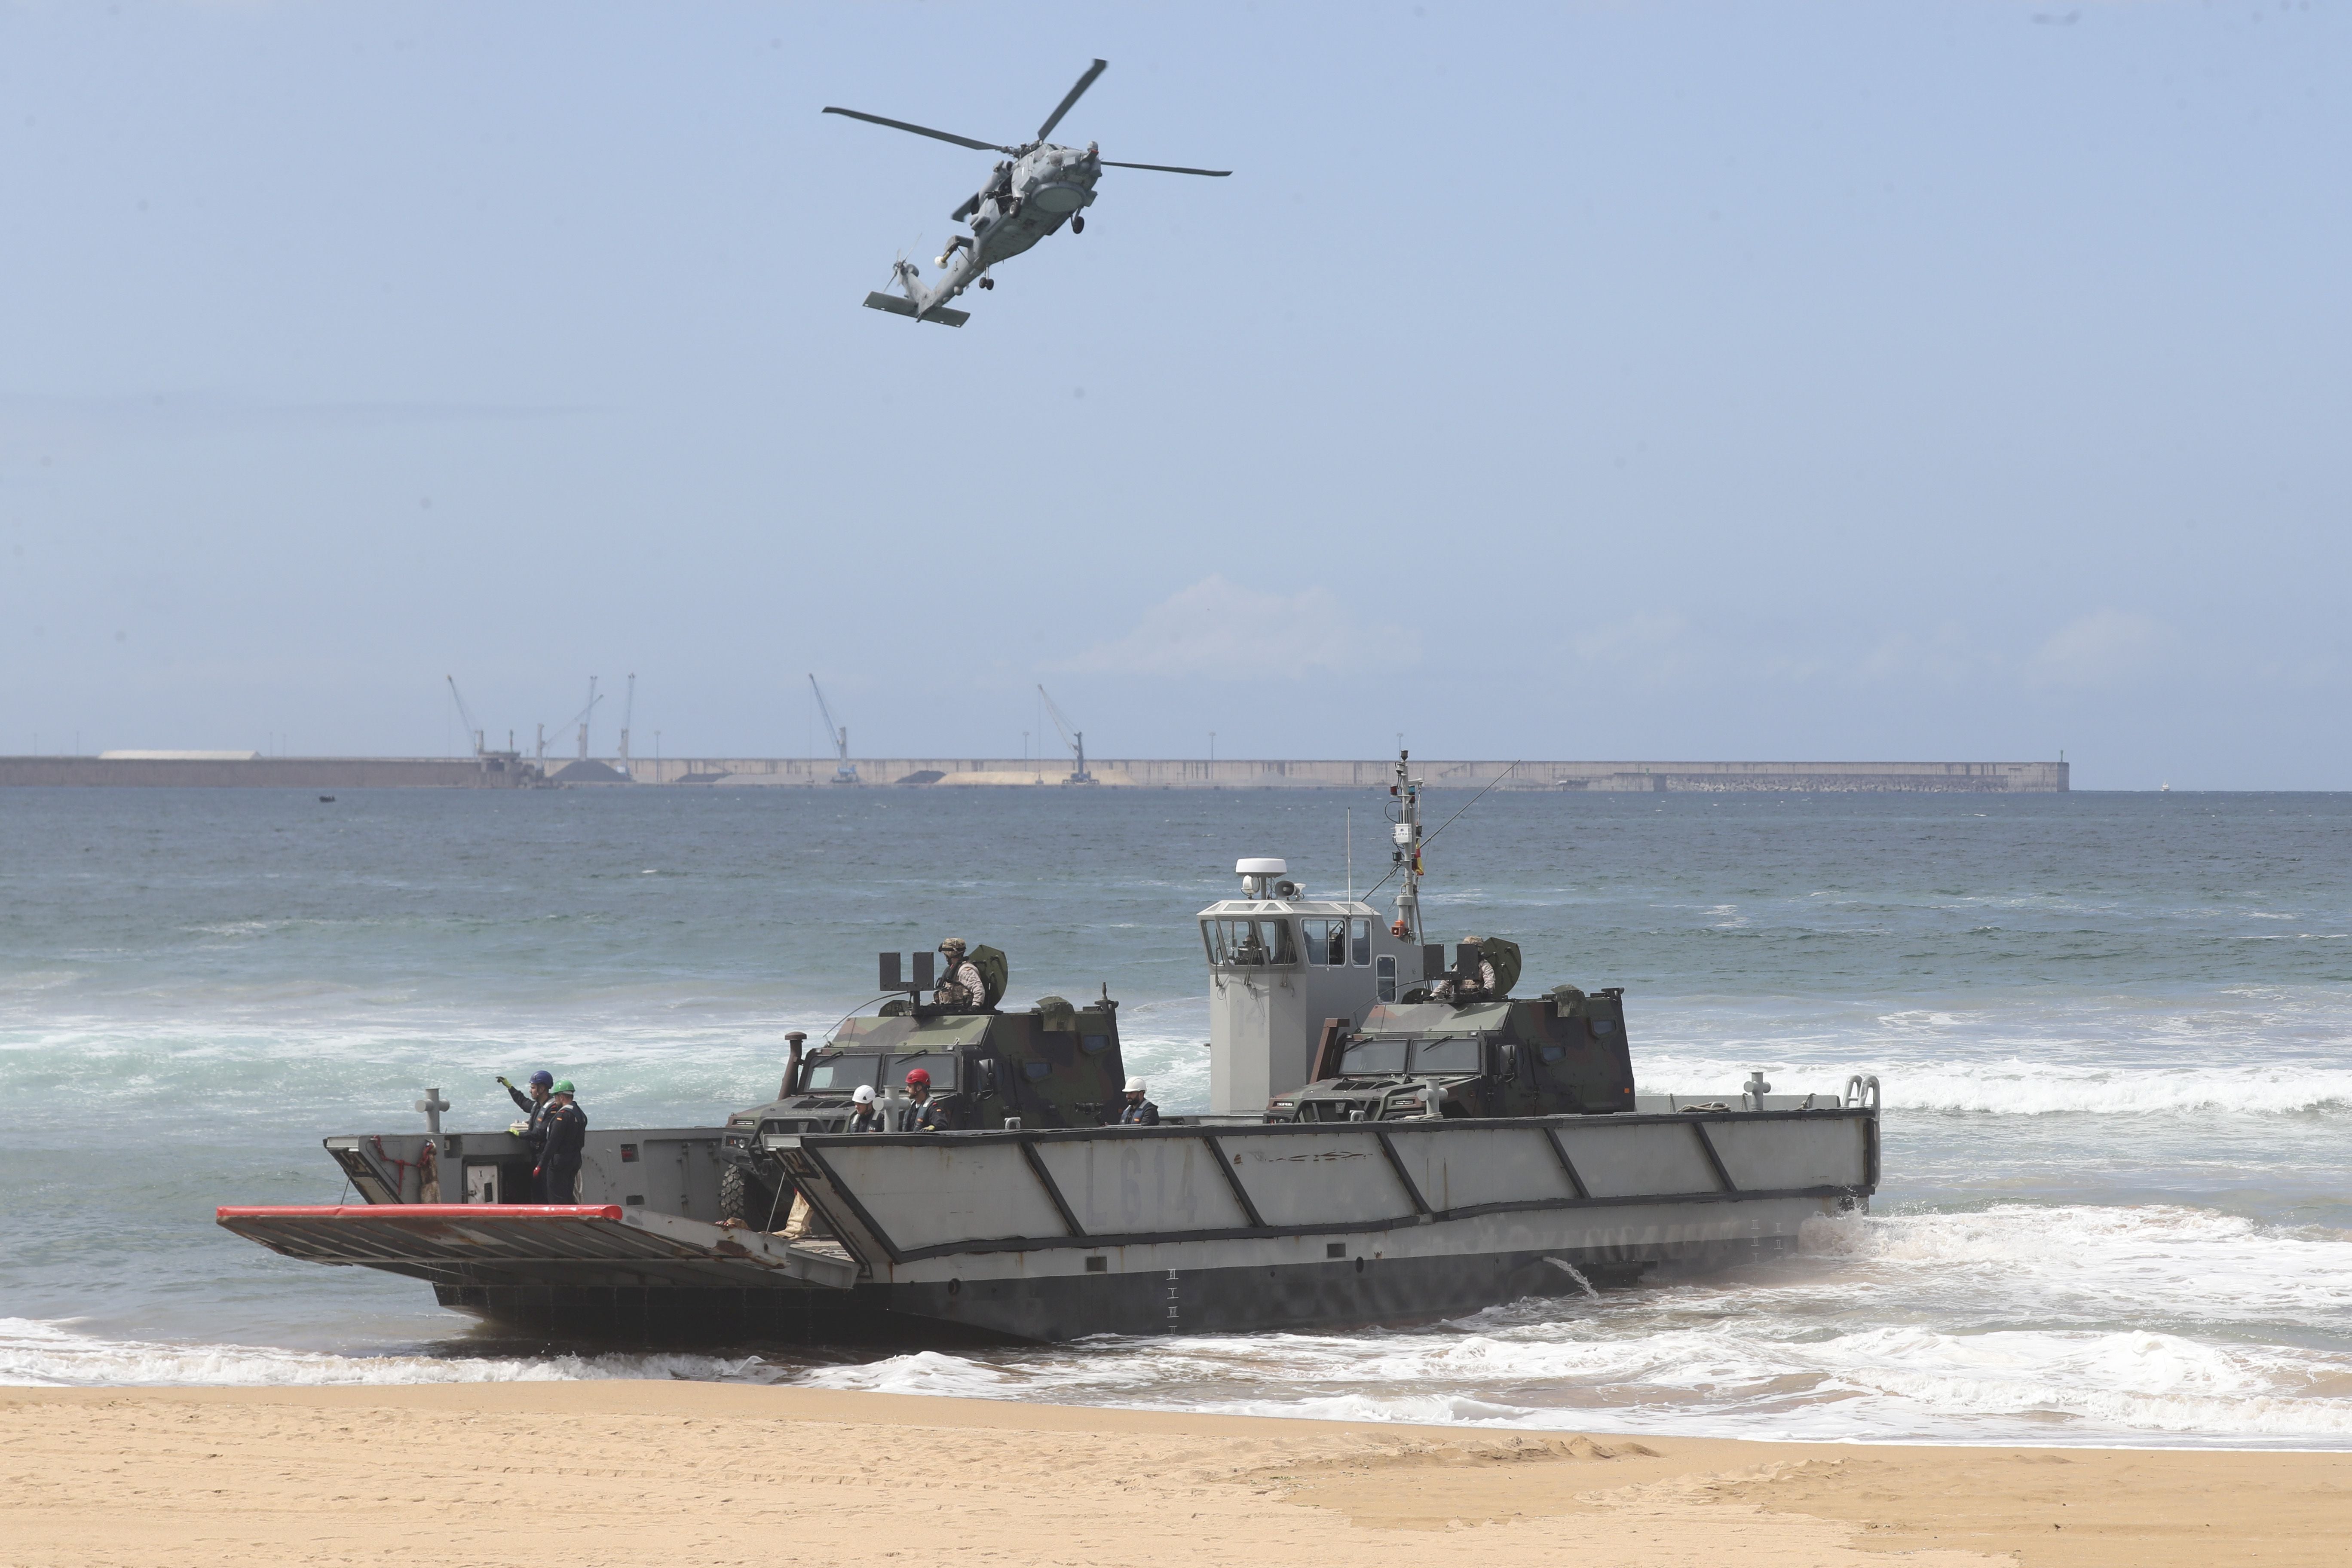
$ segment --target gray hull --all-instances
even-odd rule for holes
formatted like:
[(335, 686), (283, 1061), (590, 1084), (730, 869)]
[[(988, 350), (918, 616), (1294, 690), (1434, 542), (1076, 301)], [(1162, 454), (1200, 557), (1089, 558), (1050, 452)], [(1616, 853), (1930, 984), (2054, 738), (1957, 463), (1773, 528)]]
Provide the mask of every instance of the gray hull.
[(1879, 1177), (1875, 1108), (1302, 1125), (1254, 1124), (911, 1135), (808, 1135), (771, 1140), (837, 1239), (801, 1247), (676, 1214), (703, 1205), (704, 1165), (715, 1169), (717, 1135), (601, 1133), (632, 1156), (604, 1163), (637, 1193), (585, 1192), (578, 1211), (383, 1205), (347, 1211), (223, 1210), (222, 1223), (293, 1257), (386, 1268), (432, 1281), (442, 1303), (531, 1331), (650, 1342), (1064, 1340), (1097, 1333), (1163, 1334), (1362, 1326), (1459, 1314), (1528, 1296), (1559, 1296), (1631, 1281), (1651, 1268), (1712, 1269), (1793, 1248), (1806, 1221), (1864, 1206)]

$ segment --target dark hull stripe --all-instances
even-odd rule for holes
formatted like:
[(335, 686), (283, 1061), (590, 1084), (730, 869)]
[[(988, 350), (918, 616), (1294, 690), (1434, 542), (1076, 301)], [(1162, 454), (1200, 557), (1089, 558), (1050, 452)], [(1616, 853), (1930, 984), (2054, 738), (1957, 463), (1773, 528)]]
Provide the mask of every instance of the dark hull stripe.
[(1570, 1264), (1597, 1287), (1624, 1286), (1659, 1266), (1703, 1269), (1738, 1265), (1788, 1251), (1795, 1238), (1781, 1237), (1663, 1246), (1575, 1247), (1417, 1258), (1349, 1258), (1273, 1268), (1255, 1267), (856, 1288), (851, 1291), (441, 1287), (440, 1303), (537, 1331), (635, 1343), (743, 1343), (768, 1341), (826, 1343), (943, 1344), (1061, 1341), (1106, 1332), (1139, 1335), (1364, 1327), (1458, 1316), (1525, 1297), (1580, 1296), (1583, 1288), (1559, 1264)]

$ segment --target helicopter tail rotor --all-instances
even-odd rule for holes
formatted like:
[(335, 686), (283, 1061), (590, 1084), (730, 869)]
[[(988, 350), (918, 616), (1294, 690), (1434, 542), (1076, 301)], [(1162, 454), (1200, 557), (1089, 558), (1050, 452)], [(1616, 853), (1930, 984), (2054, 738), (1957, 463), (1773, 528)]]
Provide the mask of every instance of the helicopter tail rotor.
[(869, 292), (863, 304), (885, 312), (959, 328), (969, 320), (969, 312), (935, 305), (926, 311), (923, 302), (924, 294), (919, 265), (908, 260), (902, 250), (893, 261), (890, 275), (893, 281), (904, 291), (903, 295), (877, 290)]

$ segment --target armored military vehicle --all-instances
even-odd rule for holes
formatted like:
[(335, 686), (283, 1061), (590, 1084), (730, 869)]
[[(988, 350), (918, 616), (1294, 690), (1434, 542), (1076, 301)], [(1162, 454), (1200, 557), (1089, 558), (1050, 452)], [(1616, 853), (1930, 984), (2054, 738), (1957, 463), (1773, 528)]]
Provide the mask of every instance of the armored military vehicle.
[(872, 1089), (888, 1130), (896, 1131), (908, 1105), (907, 1075), (921, 1068), (956, 1130), (1095, 1126), (1113, 1120), (1124, 1077), (1117, 1024), (1118, 1003), (1107, 994), (1083, 1006), (1049, 995), (1024, 1012), (1007, 1012), (999, 1007), (1009, 981), (1009, 964), (1001, 951), (982, 944), (968, 955), (982, 975), (986, 995), (979, 1009), (925, 1002), (934, 978), (931, 952), (880, 955), (879, 990), (906, 993), (871, 1015), (845, 1019), (824, 1044), (804, 1054), (803, 1034), (787, 1035), (790, 1058), (778, 1100), (730, 1116), (719, 1148), (719, 1205), (723, 1216), (767, 1231), (789, 1207), (792, 1184), (768, 1140), (778, 1135), (843, 1131), (857, 1089)]
[(1266, 1121), (1315, 1122), (1441, 1118), (1557, 1116), (1631, 1111), (1636, 1101), (1620, 987), (1589, 993), (1566, 984), (1532, 1001), (1509, 997), (1521, 968), (1518, 948), (1506, 939), (1487, 937), (1459, 944), (1454, 968), (1439, 983), (1408, 989), (1396, 1003), (1375, 1004), (1354, 1029), (1337, 1017), (1328, 1023), (1318, 1049), (1310, 1083), (1268, 1102)]

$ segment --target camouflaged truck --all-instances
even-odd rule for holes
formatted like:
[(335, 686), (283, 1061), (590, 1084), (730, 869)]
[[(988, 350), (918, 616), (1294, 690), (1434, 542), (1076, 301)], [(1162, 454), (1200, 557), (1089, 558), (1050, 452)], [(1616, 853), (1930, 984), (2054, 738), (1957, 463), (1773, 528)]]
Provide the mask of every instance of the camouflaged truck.
[(797, 1034), (779, 1099), (730, 1116), (719, 1148), (720, 1214), (759, 1230), (772, 1229), (791, 1205), (790, 1182), (768, 1138), (845, 1130), (856, 1089), (869, 1086), (893, 1131), (907, 1102), (905, 1079), (916, 1068), (929, 1072), (933, 1094), (946, 1101), (956, 1131), (1092, 1127), (1114, 1121), (1125, 1079), (1117, 1025), (1118, 1002), (1107, 994), (1083, 1006), (1049, 995), (1024, 1012), (1001, 1009), (1010, 969), (1001, 951), (982, 945), (969, 953), (987, 989), (982, 1011), (940, 1007), (922, 998), (933, 987), (932, 953), (917, 953), (903, 969), (898, 952), (880, 955), (880, 990), (907, 993), (868, 1016), (845, 1019), (828, 1041), (803, 1055)]
[[(1353, 1029), (1338, 1018), (1326, 1024), (1308, 1084), (1269, 1101), (1265, 1120), (1275, 1122), (1340, 1122), (1427, 1119), (1533, 1117), (1633, 1110), (1634, 1092), (1620, 987), (1589, 993), (1565, 984), (1531, 1001), (1508, 997), (1522, 967), (1517, 944), (1496, 937), (1458, 946), (1455, 968), (1436, 984), (1407, 989), (1395, 1002), (1377, 1004)], [(1493, 965), (1492, 991), (1480, 985), (1482, 963)]]

